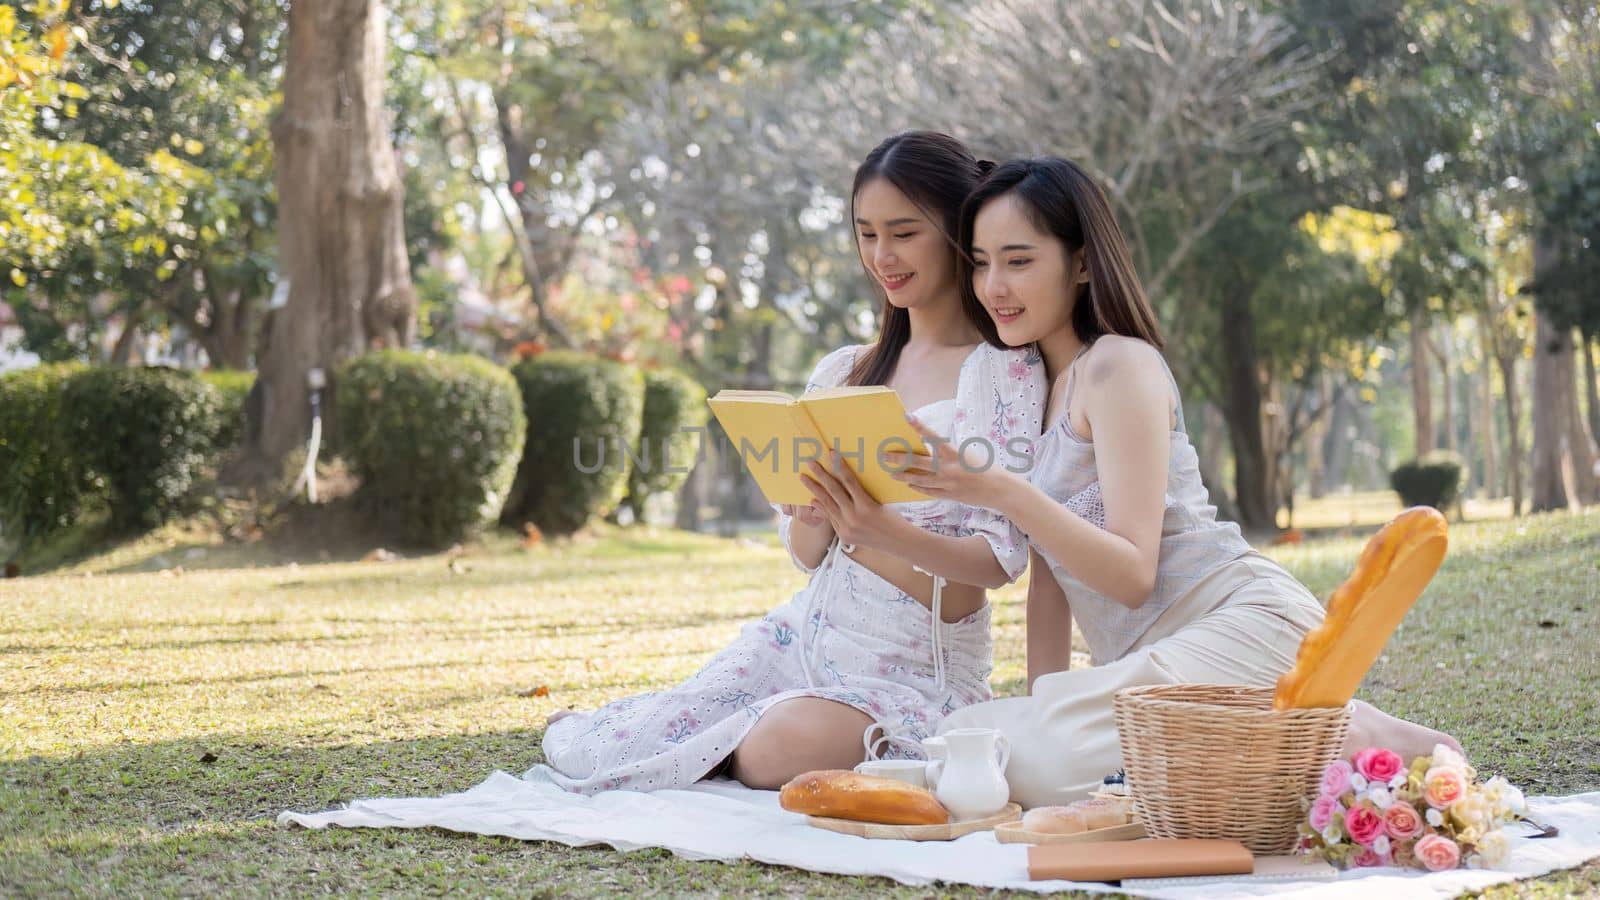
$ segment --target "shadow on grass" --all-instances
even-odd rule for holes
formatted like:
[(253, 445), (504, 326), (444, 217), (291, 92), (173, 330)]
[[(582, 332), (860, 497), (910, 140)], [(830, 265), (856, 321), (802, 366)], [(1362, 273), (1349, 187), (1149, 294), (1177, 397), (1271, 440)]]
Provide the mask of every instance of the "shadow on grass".
[[(210, 646), (253, 646), (354, 643), (394, 639), (395, 629), (405, 630), (407, 639), (447, 642), (476, 641), (515, 634), (528, 637), (583, 637), (638, 630), (665, 630), (700, 627), (728, 621), (753, 622), (762, 618), (742, 610), (716, 610), (631, 618), (626, 622), (569, 619), (554, 623), (529, 616), (487, 617), (493, 625), (416, 630), (413, 626), (432, 624), (448, 625), (461, 619), (438, 617), (419, 619), (370, 619), (322, 618), (317, 623), (332, 625), (362, 622), (383, 626), (373, 631), (339, 634), (202, 637), (189, 640), (118, 641), (94, 644), (12, 644), (0, 646), (0, 654), (49, 652), (65, 654), (102, 652), (108, 649), (143, 650), (179, 650)], [(189, 631), (206, 628), (245, 629), (265, 627), (299, 627), (301, 623), (276, 619), (250, 622), (159, 622), (139, 624), (138, 630), (157, 630), (167, 627)], [(131, 629), (125, 624), (115, 623), (102, 626), (76, 626), (76, 633), (124, 634)], [(639, 656), (672, 655), (677, 654), (634, 654)], [(36, 633), (60, 629), (32, 629)], [(12, 630), (7, 633), (27, 633), (22, 630)]]
[[(313, 678), (335, 678), (415, 671), (424, 673), (439, 670), (473, 669), (531, 663), (553, 667), (559, 664), (592, 660), (592, 656), (541, 656), (503, 656), (490, 659), (430, 660), (392, 665), (348, 666), (333, 669), (276, 671), (223, 676), (205, 676), (69, 683), (34, 686), (16, 690), (0, 690), (0, 697), (30, 695), (61, 695), (77, 693), (99, 693), (128, 690), (152, 690), (175, 687), (220, 684), (245, 685), (267, 682)], [(629, 657), (636, 660), (657, 659), (698, 658), (707, 654), (696, 652), (630, 653)], [(604, 688), (634, 684), (638, 680), (633, 678), (611, 681), (590, 678), (583, 683), (586, 688)], [(559, 689), (577, 686), (563, 683), (550, 685)]]

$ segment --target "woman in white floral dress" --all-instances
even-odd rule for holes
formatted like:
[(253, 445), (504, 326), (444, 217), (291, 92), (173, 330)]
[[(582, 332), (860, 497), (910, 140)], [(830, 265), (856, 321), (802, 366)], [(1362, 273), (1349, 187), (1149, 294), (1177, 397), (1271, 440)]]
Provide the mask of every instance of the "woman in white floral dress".
[[(988, 698), (992, 653), (985, 589), (1014, 581), (1028, 562), (1027, 542), (1004, 518), (984, 509), (947, 500), (881, 505), (867, 497), (847, 470), (814, 466), (806, 477), (816, 499), (809, 507), (780, 508), (780, 533), (796, 564), (811, 575), (808, 584), (788, 602), (744, 629), (695, 676), (668, 690), (625, 698), (594, 711), (552, 719), (542, 742), (547, 762), (526, 774), (579, 793), (623, 789), (647, 791), (684, 786), (723, 768), (750, 787), (773, 788), (804, 770), (850, 766), (863, 759), (862, 733), (875, 722), (900, 738), (887, 755), (909, 755), (945, 714)], [(988, 317), (970, 317), (961, 303), (954, 236), (961, 201), (985, 169), (954, 138), (910, 131), (875, 147), (856, 173), (851, 210), (863, 265), (885, 294), (878, 342), (835, 350), (816, 366), (806, 390), (849, 384), (888, 384), (922, 421), (959, 440), (976, 439), (994, 449), (994, 465), (1024, 470), (1039, 427), (1047, 386), (1037, 352), (1000, 349)]]

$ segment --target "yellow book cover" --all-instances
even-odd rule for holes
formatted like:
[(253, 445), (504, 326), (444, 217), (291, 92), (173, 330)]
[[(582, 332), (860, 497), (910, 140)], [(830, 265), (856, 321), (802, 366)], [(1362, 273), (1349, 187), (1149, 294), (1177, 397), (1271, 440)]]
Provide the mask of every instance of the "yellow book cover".
[(800, 477), (811, 460), (826, 462), (828, 453), (836, 448), (870, 495), (880, 503), (907, 502), (931, 499), (926, 495), (895, 479), (879, 459), (880, 452), (923, 450), (926, 444), (906, 420), (906, 412), (897, 394), (890, 388), (879, 386), (828, 388), (798, 398), (776, 391), (721, 391), (707, 401), (729, 438), (730, 447), (748, 469), (770, 503), (806, 505), (814, 499)]

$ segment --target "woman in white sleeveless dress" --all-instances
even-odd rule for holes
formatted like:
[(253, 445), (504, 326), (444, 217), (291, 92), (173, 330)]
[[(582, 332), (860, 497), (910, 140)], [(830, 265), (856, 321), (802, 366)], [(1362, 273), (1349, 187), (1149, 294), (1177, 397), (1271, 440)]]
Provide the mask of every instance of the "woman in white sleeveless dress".
[[(814, 466), (808, 475), (816, 501), (808, 507), (780, 509), (782, 541), (811, 580), (794, 598), (746, 628), (696, 675), (668, 690), (625, 698), (594, 711), (553, 718), (542, 741), (547, 762), (526, 775), (584, 794), (609, 789), (653, 790), (680, 787), (723, 769), (752, 787), (775, 788), (803, 770), (849, 767), (863, 759), (862, 733), (873, 722), (916, 741), (931, 734), (939, 719), (958, 708), (992, 698), (987, 681), (993, 663), (985, 589), (1011, 582), (1026, 568), (1027, 542), (1001, 515), (948, 498), (883, 506), (869, 498), (851, 474)], [(885, 294), (878, 342), (835, 350), (818, 363), (806, 390), (847, 384), (885, 384), (896, 389), (907, 407), (951, 434), (982, 439), (1000, 448), (1030, 443), (1039, 431), (1046, 385), (1037, 351), (1004, 349), (987, 319), (971, 319), (960, 298), (955, 232), (961, 202), (984, 170), (958, 142), (944, 135), (914, 132), (888, 139), (859, 168), (852, 193), (852, 218), (864, 267)]]
[[(973, 705), (951, 713), (940, 728), (983, 726), (1003, 729), (1014, 746), (1007, 772), (1013, 799), (1029, 807), (1077, 800), (1122, 765), (1110, 702), (1119, 688), (1164, 683), (1229, 683), (1270, 686), (1292, 666), (1302, 636), (1322, 620), (1323, 609), (1314, 596), (1276, 563), (1252, 550), (1235, 525), (1217, 521), (1185, 430), (1178, 389), (1160, 351), (1163, 342), (1117, 223), (1100, 189), (1080, 167), (1058, 158), (1013, 161), (997, 167), (966, 202), (961, 234), (972, 261), (972, 304), (996, 322), (999, 336), (1008, 346), (1039, 346), (1052, 387), (1043, 434), (1034, 449), (1034, 467), (1025, 477), (969, 464), (946, 444), (937, 457), (913, 455), (903, 479), (933, 495), (990, 506), (1029, 535), (1034, 563), (1027, 603), (1027, 660), (1030, 695)], [(1460, 749), (1450, 737), (1356, 703), (1348, 745), (1383, 744), (1408, 754), (1429, 752), (1437, 741)], [(1069, 672), (1072, 621), (1083, 630), (1093, 667)]]

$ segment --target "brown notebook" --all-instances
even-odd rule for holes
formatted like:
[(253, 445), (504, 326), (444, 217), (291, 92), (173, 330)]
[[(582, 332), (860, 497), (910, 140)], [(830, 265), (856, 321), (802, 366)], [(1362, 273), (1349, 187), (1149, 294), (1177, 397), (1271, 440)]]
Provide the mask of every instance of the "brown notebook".
[(1134, 841), (1031, 846), (1028, 851), (1029, 877), (1033, 880), (1116, 881), (1126, 878), (1251, 874), (1254, 869), (1253, 854), (1237, 841), (1205, 839), (1146, 839)]

